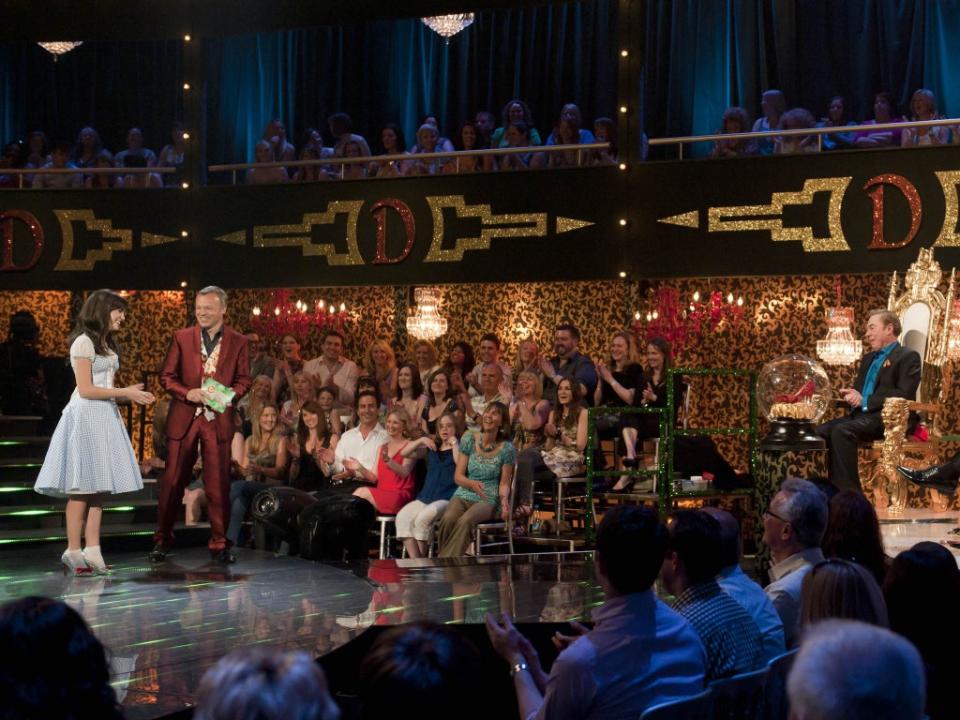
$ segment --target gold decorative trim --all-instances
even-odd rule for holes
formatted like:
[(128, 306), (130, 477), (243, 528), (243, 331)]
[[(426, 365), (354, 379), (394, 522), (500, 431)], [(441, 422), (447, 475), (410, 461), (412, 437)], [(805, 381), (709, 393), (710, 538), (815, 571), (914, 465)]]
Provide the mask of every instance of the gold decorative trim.
[(239, 230), (234, 232), (228, 233), (214, 238), (215, 241), (230, 244), (245, 246), (247, 238), (247, 230)]
[(935, 174), (941, 185), (944, 197), (944, 219), (940, 234), (934, 243), (933, 247), (960, 247), (960, 235), (957, 231), (958, 217), (958, 191), (957, 186), (960, 181), (960, 171), (936, 171)]
[[(485, 204), (467, 205), (462, 195), (449, 195), (447, 196), (429, 196), (425, 198), (431, 210), (433, 221), (433, 232), (432, 241), (426, 256), (423, 262), (454, 262), (462, 260), (465, 250), (489, 250), (492, 239), (508, 237), (545, 237), (547, 233), (547, 213), (537, 213), (493, 214), (490, 205)], [(445, 208), (455, 209), (458, 218), (471, 217), (480, 219), (481, 225), (480, 235), (476, 237), (456, 238), (453, 249), (444, 249), (442, 245), (445, 233), (445, 226), (443, 212)], [(513, 225), (519, 227), (501, 227), (504, 225)]]
[[(304, 214), (302, 224), (255, 226), (253, 232), (253, 247), (300, 247), (304, 256), (326, 256), (329, 266), (364, 265), (358, 246), (357, 227), (360, 210), (364, 201), (331, 201), (325, 212)], [(313, 243), (311, 234), (312, 226), (319, 224), (329, 225), (335, 223), (336, 215), (347, 214), (346, 253), (337, 253), (334, 243)]]
[(556, 228), (555, 232), (558, 234), (569, 232), (586, 227), (594, 225), (595, 223), (591, 221), (587, 221), (559, 216), (556, 219)]
[(152, 247), (160, 245), (178, 242), (181, 238), (145, 232), (141, 233), (140, 243), (141, 247)]
[(699, 210), (694, 210), (687, 212), (678, 214), (658, 219), (657, 222), (665, 224), (669, 224), (684, 227), (699, 228)]
[[(772, 193), (771, 204), (716, 207), (708, 208), (708, 232), (727, 232), (769, 230), (773, 241), (802, 241), (804, 252), (824, 252), (849, 251), (850, 247), (845, 238), (841, 223), (841, 211), (843, 195), (853, 176), (807, 179), (801, 191), (795, 192)], [(815, 237), (811, 226), (784, 227), (782, 218), (784, 207), (788, 205), (811, 205), (816, 192), (830, 192), (827, 218), (830, 235), (824, 238)], [(746, 218), (752, 219), (734, 220), (728, 218)]]
[[(97, 262), (110, 260), (115, 251), (131, 251), (133, 246), (133, 231), (128, 229), (114, 229), (110, 219), (98, 220), (91, 209), (75, 210), (53, 210), (60, 225), (63, 240), (60, 257), (54, 271), (91, 271)], [(102, 248), (89, 250), (82, 259), (73, 259), (75, 240), (72, 222), (83, 222), (85, 230), (101, 233), (105, 239)], [(107, 238), (114, 238), (116, 242), (107, 242)]]

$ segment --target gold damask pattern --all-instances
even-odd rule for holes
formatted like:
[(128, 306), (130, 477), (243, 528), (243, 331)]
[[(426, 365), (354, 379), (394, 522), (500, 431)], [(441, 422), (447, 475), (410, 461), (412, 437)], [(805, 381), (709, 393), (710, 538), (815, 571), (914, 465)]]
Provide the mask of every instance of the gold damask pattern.
[(0, 291), (0, 342), (8, 337), (10, 316), (17, 311), (25, 310), (32, 313), (40, 326), (39, 351), (41, 355), (51, 357), (61, 356), (66, 357), (68, 350), (67, 339), (71, 328), (70, 305), (70, 291)]

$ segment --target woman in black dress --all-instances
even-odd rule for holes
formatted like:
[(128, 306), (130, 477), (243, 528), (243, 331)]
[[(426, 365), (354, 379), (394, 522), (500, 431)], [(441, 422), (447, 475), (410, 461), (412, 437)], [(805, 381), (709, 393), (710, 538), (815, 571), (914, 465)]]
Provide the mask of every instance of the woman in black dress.
[[(621, 330), (615, 334), (610, 342), (610, 356), (608, 364), (601, 360), (596, 364), (599, 380), (594, 395), (594, 403), (599, 407), (622, 407), (633, 406), (643, 385), (643, 369), (639, 363), (635, 339), (632, 334)], [(600, 414), (597, 423), (597, 434), (600, 439), (613, 439), (623, 434), (626, 447), (625, 455), (627, 459), (636, 458), (636, 426), (643, 419), (633, 414)], [(626, 490), (632, 483), (630, 477), (621, 477), (613, 488), (614, 492)], [(627, 430), (632, 431), (628, 437)]]

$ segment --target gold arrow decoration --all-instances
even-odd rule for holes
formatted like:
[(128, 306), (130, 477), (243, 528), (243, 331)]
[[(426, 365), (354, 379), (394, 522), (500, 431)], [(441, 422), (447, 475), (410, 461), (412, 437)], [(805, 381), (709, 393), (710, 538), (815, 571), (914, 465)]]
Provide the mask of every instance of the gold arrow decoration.
[(657, 222), (665, 224), (669, 224), (684, 227), (699, 228), (699, 210), (694, 210), (687, 212), (678, 214), (658, 219)]
[(581, 228), (590, 226), (595, 224), (594, 222), (581, 220), (573, 218), (558, 216), (556, 219), (556, 234), (560, 234), (573, 231)]

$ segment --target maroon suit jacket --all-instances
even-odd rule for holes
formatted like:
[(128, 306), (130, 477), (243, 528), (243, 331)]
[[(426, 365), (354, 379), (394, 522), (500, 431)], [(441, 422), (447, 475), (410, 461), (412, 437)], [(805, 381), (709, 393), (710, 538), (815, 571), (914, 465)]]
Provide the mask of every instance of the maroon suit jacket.
[[(201, 342), (199, 325), (175, 331), (165, 362), (160, 373), (160, 384), (173, 395), (168, 416), (167, 431), (168, 438), (178, 440), (184, 437), (196, 413), (197, 404), (186, 401), (187, 391), (201, 387), (203, 380), (203, 361), (201, 355)], [(252, 382), (249, 372), (248, 341), (246, 337), (224, 325), (217, 370), (213, 376), (217, 381), (235, 390), (234, 406), (229, 407), (215, 419), (218, 442), (229, 442), (234, 435), (235, 403), (250, 390)]]

